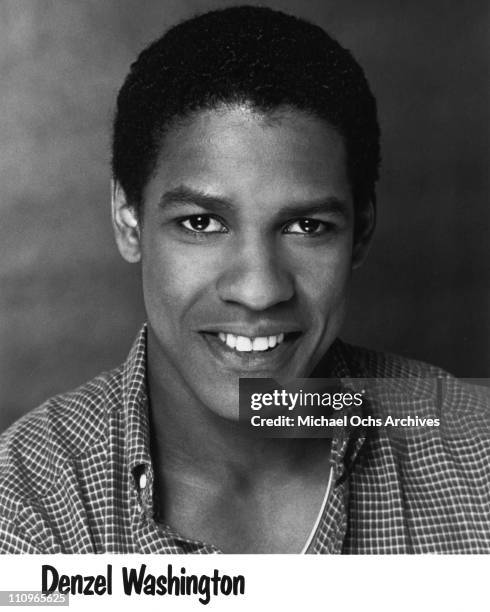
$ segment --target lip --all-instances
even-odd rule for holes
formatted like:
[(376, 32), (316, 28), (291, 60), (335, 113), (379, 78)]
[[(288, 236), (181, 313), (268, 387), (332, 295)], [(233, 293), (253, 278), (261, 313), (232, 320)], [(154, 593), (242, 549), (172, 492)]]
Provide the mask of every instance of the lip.
[[(219, 339), (216, 332), (199, 332), (200, 336), (207, 346), (209, 350), (221, 366), (227, 369), (235, 370), (240, 375), (245, 376), (259, 373), (263, 374), (265, 373), (271, 376), (281, 370), (290, 360), (301, 338), (302, 334), (297, 334), (297, 337), (284, 341), (272, 350), (268, 351), (261, 351), (239, 352), (232, 349)], [(269, 332), (267, 333), (261, 332), (264, 335), (277, 335)], [(250, 329), (248, 333), (240, 333), (235, 335), (248, 335)], [(218, 331), (225, 331), (221, 326)], [(255, 336), (248, 336), (253, 337), (260, 336), (260, 333)], [(228, 333), (236, 333), (229, 331)]]
[(205, 326), (196, 331), (207, 334), (229, 333), (238, 336), (245, 336), (249, 338), (263, 337), (268, 336), (278, 335), (282, 333), (286, 334), (295, 333), (301, 333), (303, 330), (294, 323), (290, 322), (278, 322), (264, 323), (266, 322), (253, 325), (246, 325), (242, 323), (228, 323), (214, 324), (209, 326)]

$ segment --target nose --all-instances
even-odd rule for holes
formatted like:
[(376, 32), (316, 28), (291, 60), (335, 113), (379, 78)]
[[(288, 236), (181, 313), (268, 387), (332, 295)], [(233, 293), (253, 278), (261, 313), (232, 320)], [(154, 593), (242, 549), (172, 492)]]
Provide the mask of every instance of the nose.
[(225, 268), (219, 278), (217, 284), (218, 294), (223, 301), (236, 303), (254, 311), (264, 310), (291, 299), (294, 294), (294, 282), (292, 274), (287, 268), (287, 264), (274, 246), (266, 241), (254, 241), (236, 248), (225, 264)]

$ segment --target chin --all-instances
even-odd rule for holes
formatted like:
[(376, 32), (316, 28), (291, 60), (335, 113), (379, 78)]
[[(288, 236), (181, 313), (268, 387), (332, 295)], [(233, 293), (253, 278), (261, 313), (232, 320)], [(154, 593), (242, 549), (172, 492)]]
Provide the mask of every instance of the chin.
[(229, 420), (238, 420), (239, 414), (239, 395), (238, 378), (230, 380), (222, 376), (212, 376), (212, 372), (208, 372), (199, 379), (194, 379), (193, 384), (188, 386), (196, 403), (196, 407), (200, 406), (200, 410), (205, 414), (214, 415)]
[(209, 411), (209, 412), (218, 417), (231, 422), (239, 422), (239, 409), (238, 388), (236, 393), (225, 393), (216, 398), (216, 396), (204, 399), (203, 403)]

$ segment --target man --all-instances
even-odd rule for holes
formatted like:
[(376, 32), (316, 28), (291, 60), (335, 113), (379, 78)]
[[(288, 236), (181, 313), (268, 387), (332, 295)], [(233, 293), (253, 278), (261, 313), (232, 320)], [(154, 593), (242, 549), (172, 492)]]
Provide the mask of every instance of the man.
[[(52, 399), (7, 430), (1, 440), (0, 547), (3, 552), (322, 553), (490, 552), (487, 413), (480, 396), (434, 367), (345, 345), (338, 339), (344, 315), (351, 272), (363, 263), (375, 225), (375, 184), (378, 177), (379, 133), (375, 102), (362, 71), (350, 54), (318, 27), (268, 8), (239, 7), (208, 13), (176, 26), (140, 54), (118, 95), (113, 142), (113, 221), (118, 249), (128, 262), (141, 262), (147, 321), (124, 364), (72, 392)], [(331, 439), (253, 437), (238, 419), (238, 381), (240, 377), (272, 378), (281, 382), (307, 377), (356, 378), (444, 379), (444, 407), (452, 408), (446, 435), (394, 438), (376, 430), (357, 434), (345, 428)], [(440, 406), (425, 403), (420, 409), (435, 414)]]

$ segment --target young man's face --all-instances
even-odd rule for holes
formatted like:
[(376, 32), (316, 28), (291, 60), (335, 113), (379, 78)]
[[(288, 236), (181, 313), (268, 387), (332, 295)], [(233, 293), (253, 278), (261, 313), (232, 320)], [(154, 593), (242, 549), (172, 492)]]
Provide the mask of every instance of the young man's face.
[(182, 390), (182, 397), (194, 397), (210, 410), (226, 418), (238, 418), (238, 377), (270, 377), (279, 381), (308, 376), (338, 334), (343, 318), (352, 263), (354, 217), (352, 195), (347, 173), (345, 145), (338, 133), (323, 121), (293, 109), (265, 117), (243, 106), (202, 112), (166, 133), (156, 170), (146, 187), (140, 241), (144, 294), (154, 361), (150, 366), (160, 370)]

